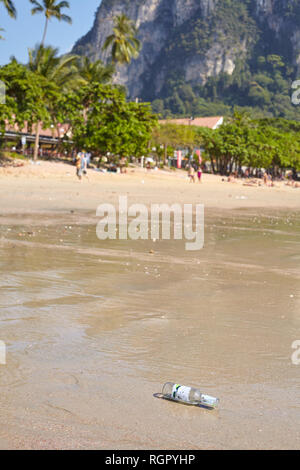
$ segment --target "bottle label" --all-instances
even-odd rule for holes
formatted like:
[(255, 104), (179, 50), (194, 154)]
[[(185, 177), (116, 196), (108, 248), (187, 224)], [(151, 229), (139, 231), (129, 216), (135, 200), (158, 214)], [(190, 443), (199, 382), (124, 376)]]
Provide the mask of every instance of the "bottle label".
[(189, 400), (189, 396), (191, 388), (191, 387), (182, 386), (178, 384), (176, 384), (173, 386), (172, 393), (172, 398), (176, 400), (188, 402)]

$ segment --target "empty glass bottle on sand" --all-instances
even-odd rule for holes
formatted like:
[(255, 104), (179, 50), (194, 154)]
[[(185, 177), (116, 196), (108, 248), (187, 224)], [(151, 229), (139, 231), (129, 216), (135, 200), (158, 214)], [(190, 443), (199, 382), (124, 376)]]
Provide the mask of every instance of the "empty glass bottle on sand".
[(163, 396), (168, 399), (185, 403), (193, 405), (200, 405), (205, 406), (211, 408), (216, 408), (219, 403), (219, 399), (208, 395), (203, 394), (200, 390), (192, 387), (183, 386), (175, 383), (168, 382), (164, 384), (162, 391)]

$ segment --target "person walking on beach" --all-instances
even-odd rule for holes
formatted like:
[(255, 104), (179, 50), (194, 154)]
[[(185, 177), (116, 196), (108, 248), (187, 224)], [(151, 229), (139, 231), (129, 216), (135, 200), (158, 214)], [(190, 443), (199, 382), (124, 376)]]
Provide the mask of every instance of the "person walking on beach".
[(272, 174), (271, 176), (270, 172), (267, 176), (267, 186), (271, 187), (273, 184)]
[(79, 180), (83, 179), (82, 178), (82, 153), (80, 152), (78, 152), (75, 158), (76, 174)]
[(87, 172), (88, 158), (87, 154), (85, 150), (84, 149), (81, 155), (81, 165), (82, 173), (87, 176)]
[(126, 161), (125, 157), (121, 157), (119, 167), (120, 165), (120, 173), (122, 174), (126, 173)]
[(201, 183), (202, 181), (202, 169), (200, 165), (199, 165), (197, 173), (198, 178), (198, 182)]
[(191, 182), (195, 183), (195, 170), (192, 164), (191, 166), (190, 164), (189, 168), (188, 177), (189, 175), (190, 184)]

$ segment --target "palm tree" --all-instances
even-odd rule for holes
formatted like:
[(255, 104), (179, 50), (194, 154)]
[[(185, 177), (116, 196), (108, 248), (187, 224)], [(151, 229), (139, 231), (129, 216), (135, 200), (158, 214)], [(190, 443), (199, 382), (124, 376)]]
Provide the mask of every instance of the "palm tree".
[[(80, 84), (84, 86), (87, 85), (106, 84), (111, 81), (112, 78), (115, 71), (115, 67), (111, 64), (104, 65), (102, 61), (100, 60), (93, 62), (86, 56), (82, 56), (79, 60), (77, 65), (78, 69), (79, 80)], [(82, 104), (84, 105), (84, 118), (86, 118), (88, 110), (90, 106), (92, 101), (91, 88), (87, 86), (87, 92), (83, 98)]]
[(44, 45), (46, 37), (47, 32), (48, 24), (51, 18), (55, 18), (60, 21), (64, 21), (68, 23), (68, 24), (72, 24), (72, 20), (71, 17), (62, 13), (62, 9), (66, 8), (70, 8), (70, 5), (68, 1), (62, 1), (57, 4), (57, 0), (41, 0), (41, 2), (34, 0), (29, 0), (34, 6), (31, 11), (32, 15), (39, 13), (43, 13), (46, 19), (45, 22), (45, 26), (42, 40), (41, 44)]
[(76, 55), (70, 55), (58, 56), (58, 49), (51, 47), (52, 46), (45, 47), (41, 45), (37, 45), (34, 50), (29, 49), (29, 57), (28, 68), (33, 72), (42, 76), (48, 80), (56, 84), (61, 89), (66, 89), (70, 87), (70, 83), (78, 78), (78, 73), (76, 65), (78, 58)]
[[(0, 33), (0, 40), (4, 40), (4, 38)], [(0, 28), (0, 32), (4, 32), (5, 30), (2, 28)]]
[(100, 60), (93, 62), (87, 57), (83, 55), (80, 59), (78, 66), (78, 72), (80, 77), (83, 84), (96, 83), (105, 84), (111, 81), (115, 70), (113, 64), (104, 65), (102, 61)]
[(111, 54), (113, 63), (122, 65), (130, 63), (132, 59), (137, 57), (139, 53), (140, 49), (140, 41), (136, 38), (137, 30), (133, 23), (126, 15), (123, 14), (114, 18), (114, 22), (113, 33), (109, 36), (106, 39), (103, 46), (103, 50), (107, 50), (111, 46)]
[[(78, 71), (76, 65), (79, 56), (71, 55), (65, 55), (58, 58), (58, 49), (39, 45), (34, 49), (29, 51), (29, 60), (27, 67), (33, 72), (39, 76), (42, 77), (62, 91), (65, 91), (75, 86), (78, 79)], [(41, 127), (41, 122), (36, 123), (36, 135), (34, 151), (34, 160), (37, 160), (39, 144), (39, 138)], [(48, 107), (53, 117), (53, 122), (55, 122), (55, 118), (56, 112), (51, 102), (49, 102)]]
[(11, 0), (0, 0), (0, 3), (3, 3), (8, 13), (12, 18), (16, 18), (17, 13), (14, 4), (15, 3)]

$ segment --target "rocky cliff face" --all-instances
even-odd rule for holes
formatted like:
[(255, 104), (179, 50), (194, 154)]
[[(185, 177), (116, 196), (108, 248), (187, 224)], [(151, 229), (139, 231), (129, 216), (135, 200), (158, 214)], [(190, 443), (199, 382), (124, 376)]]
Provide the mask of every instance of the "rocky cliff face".
[(263, 26), (267, 25), (268, 28), (275, 33), (276, 39), (280, 42), (285, 42), (286, 39), (290, 44), (287, 53), (291, 54), (292, 59), (292, 63), (296, 68), (296, 73), (300, 73), (300, 4), (299, 0), (255, 0), (256, 6), (256, 14), (259, 24)]
[(285, 54), (290, 62), (291, 66), (300, 67), (300, 0), (103, 0), (97, 12), (92, 30), (75, 45), (74, 52), (88, 56), (94, 60), (99, 59), (107, 62), (110, 52), (103, 52), (102, 47), (106, 37), (111, 33), (114, 16), (124, 13), (131, 18), (139, 29), (138, 36), (143, 46), (139, 57), (128, 66), (119, 68), (115, 80), (127, 87), (131, 98), (139, 97), (153, 100), (165, 93), (172, 80), (180, 80), (193, 86), (204, 85), (210, 77), (216, 77), (223, 73), (233, 75), (238, 63), (245, 62), (254, 54), (274, 53)]

